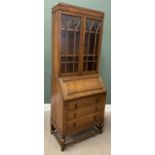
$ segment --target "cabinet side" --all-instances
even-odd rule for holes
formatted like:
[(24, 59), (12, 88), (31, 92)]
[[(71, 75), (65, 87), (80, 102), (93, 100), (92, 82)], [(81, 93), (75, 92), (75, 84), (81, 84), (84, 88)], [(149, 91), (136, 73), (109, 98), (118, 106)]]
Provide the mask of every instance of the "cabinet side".
[(60, 32), (59, 28), (60, 22), (60, 11), (57, 11), (52, 13), (52, 31), (51, 35), (52, 45), (52, 57), (51, 76), (51, 124), (53, 124), (55, 128), (61, 132), (63, 129), (63, 104), (60, 98), (60, 91), (58, 87), (58, 83), (59, 69), (59, 52), (60, 54), (59, 48), (60, 50), (59, 46)]
[(52, 42), (51, 40), (52, 48), (52, 69), (51, 67), (52, 71), (51, 70), (52, 75), (53, 75), (57, 77), (59, 76), (59, 66), (60, 66), (59, 64), (60, 60), (59, 62), (60, 58), (60, 21), (61, 23), (60, 16), (60, 11), (55, 11), (57, 12), (53, 12), (52, 15), (52, 31), (51, 38)]

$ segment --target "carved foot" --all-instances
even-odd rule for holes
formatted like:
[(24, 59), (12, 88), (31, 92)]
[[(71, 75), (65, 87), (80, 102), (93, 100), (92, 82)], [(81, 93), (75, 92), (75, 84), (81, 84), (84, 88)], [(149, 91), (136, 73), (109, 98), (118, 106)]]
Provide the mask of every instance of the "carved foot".
[(100, 134), (102, 134), (104, 125), (103, 123), (99, 123), (98, 125), (95, 126), (98, 128)]
[(61, 151), (64, 151), (65, 149), (65, 144), (61, 145)]
[(104, 129), (100, 129), (99, 133), (102, 134), (103, 130)]
[(55, 129), (52, 123), (50, 129), (51, 134), (53, 134)]
[(63, 134), (61, 137), (61, 151), (64, 151), (65, 149), (65, 136)]

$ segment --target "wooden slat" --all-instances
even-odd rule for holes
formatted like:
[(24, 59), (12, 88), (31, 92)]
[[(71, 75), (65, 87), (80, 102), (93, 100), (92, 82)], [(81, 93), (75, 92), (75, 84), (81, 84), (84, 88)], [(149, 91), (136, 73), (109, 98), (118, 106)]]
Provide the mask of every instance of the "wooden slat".
[[(83, 56), (94, 56), (94, 54), (88, 54), (90, 55), (86, 54)], [(95, 56), (97, 56), (96, 54)]]
[[(65, 56), (69, 57), (73, 57), (73, 55), (71, 54), (67, 54), (65, 55), (61, 55), (61, 57), (65, 57)], [(78, 56), (76, 53), (75, 56)]]
[[(97, 32), (91, 31), (84, 31), (87, 33), (95, 33)], [(97, 33), (99, 33), (98, 31)]]
[(72, 141), (68, 141), (67, 140), (66, 145), (72, 144), (75, 144), (89, 138), (90, 137), (94, 136), (100, 133), (102, 131), (98, 130), (94, 131), (96, 130), (89, 132), (87, 132), (84, 134), (80, 136), (75, 138), (76, 139), (72, 139)]
[(60, 29), (63, 31), (67, 30), (66, 31), (76, 32), (80, 32), (80, 30), (69, 29), (68, 27), (68, 29), (62, 28)]
[(81, 34), (80, 38), (81, 42), (80, 40), (80, 51), (79, 55), (80, 53), (79, 58), (79, 74), (82, 74), (83, 72), (83, 59), (84, 51), (85, 37), (85, 25), (86, 27), (85, 23), (86, 19), (85, 16), (82, 16), (81, 27), (81, 32), (80, 36)]
[(70, 61), (64, 62), (66, 61), (62, 61), (60, 62), (64, 64), (73, 63), (78, 63), (78, 61)]
[(83, 61), (86, 62), (97, 62), (97, 60), (85, 60), (87, 61)]
[(61, 3), (58, 4), (52, 8), (52, 12), (54, 12), (58, 10), (61, 10), (73, 13), (79, 13), (79, 11), (81, 15), (82, 14), (93, 16), (100, 18), (103, 18), (104, 17), (104, 13), (100, 11), (92, 10), (94, 9), (89, 9), (81, 7), (79, 7), (67, 4)]

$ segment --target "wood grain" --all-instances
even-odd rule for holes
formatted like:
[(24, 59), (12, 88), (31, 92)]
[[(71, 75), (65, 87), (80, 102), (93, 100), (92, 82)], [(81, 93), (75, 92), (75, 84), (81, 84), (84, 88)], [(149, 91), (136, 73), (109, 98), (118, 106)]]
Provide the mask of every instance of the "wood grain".
[[(104, 119), (104, 114), (106, 99), (106, 89), (103, 81), (99, 73), (99, 61), (101, 46), (102, 38), (102, 34), (103, 28), (98, 32), (89, 31), (90, 34), (94, 35), (96, 39), (99, 33), (99, 42), (96, 40), (93, 42), (95, 48), (98, 42), (99, 47), (97, 53), (98, 57), (95, 61), (96, 52), (94, 47), (93, 53), (84, 53), (86, 43), (85, 36), (87, 32), (86, 28), (87, 26), (87, 19), (91, 19), (97, 21), (103, 22), (104, 13), (98, 11), (70, 5), (60, 3), (52, 8), (52, 64), (51, 68), (52, 72), (51, 79), (51, 115), (50, 119), (51, 133), (55, 136), (61, 147), (62, 152), (68, 143), (74, 143), (82, 140), (98, 133), (102, 133), (103, 129)], [(74, 28), (70, 27), (66, 30), (66, 28), (62, 27), (62, 17), (65, 15), (68, 25), (72, 23), (72, 26), (78, 26), (75, 19), (79, 18), (81, 24), (79, 30)], [(81, 138), (76, 138), (69, 142), (68, 139), (71, 135), (86, 131)], [(92, 63), (96, 62), (97, 66), (96, 71), (93, 63), (92, 71), (88, 65), (89, 70), (84, 71), (84, 63)], [(87, 132), (90, 127), (96, 129), (91, 133)], [(62, 44), (62, 40), (65, 44), (65, 51), (63, 54)], [(79, 40), (79, 51), (75, 50), (77, 45), (76, 44)], [(66, 38), (61, 33), (62, 31), (66, 31)], [(69, 49), (69, 45), (73, 44), (73, 49)], [(77, 36), (79, 32), (81, 33), (78, 41)], [(79, 65), (77, 72), (76, 70), (76, 63)], [(83, 61), (85, 56), (87, 56), (87, 60)], [(93, 60), (89, 60), (91, 56), (93, 56)], [(64, 67), (64, 72), (62, 72), (62, 67)], [(71, 66), (74, 66), (72, 71)], [(79, 59), (75, 60), (77, 56)], [(72, 22), (70, 18), (73, 18)]]

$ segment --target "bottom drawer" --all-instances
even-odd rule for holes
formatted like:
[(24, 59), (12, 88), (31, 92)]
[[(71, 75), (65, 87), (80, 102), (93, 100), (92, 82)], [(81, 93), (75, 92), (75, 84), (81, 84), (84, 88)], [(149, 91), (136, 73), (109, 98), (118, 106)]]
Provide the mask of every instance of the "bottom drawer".
[(68, 129), (69, 131), (73, 130), (77, 130), (81, 129), (82, 130), (86, 128), (87, 128), (92, 125), (92, 126), (96, 123), (103, 120), (103, 112), (100, 112), (96, 113), (89, 115), (86, 117), (84, 117), (80, 119), (78, 119), (71, 121), (68, 122)]

